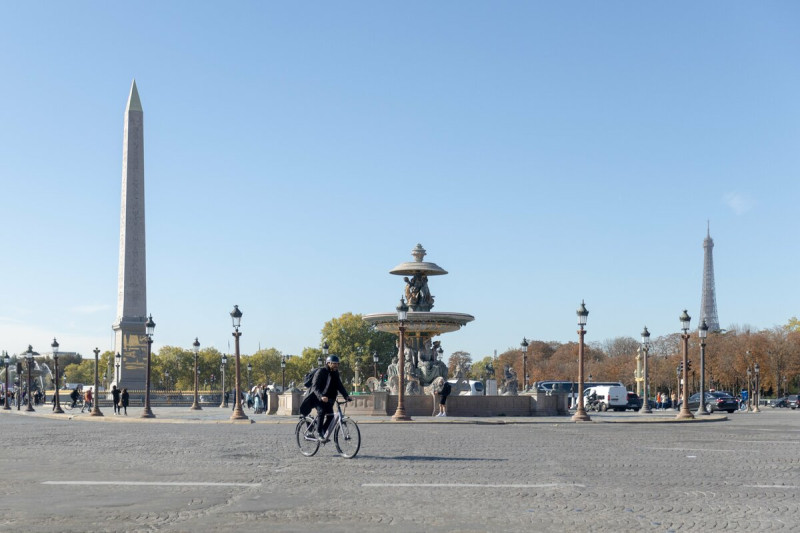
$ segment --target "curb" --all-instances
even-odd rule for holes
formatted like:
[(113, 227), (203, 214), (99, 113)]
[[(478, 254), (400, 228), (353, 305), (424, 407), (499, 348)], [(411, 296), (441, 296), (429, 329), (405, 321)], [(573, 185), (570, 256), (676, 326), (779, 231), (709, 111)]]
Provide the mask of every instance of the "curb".
[[(390, 417), (366, 417), (357, 419), (358, 424), (419, 424), (472, 425), (515, 425), (560, 424), (666, 424), (720, 422), (729, 420), (727, 415), (708, 415), (691, 419), (678, 419), (671, 417), (655, 417), (610, 419), (598, 418), (588, 421), (572, 421), (569, 416), (503, 418), (495, 419), (464, 417), (449, 417), (444, 420), (440, 417), (423, 417), (401, 422), (392, 421)], [(228, 424), (239, 425), (262, 424), (281, 424), (294, 425), (297, 421), (297, 416), (290, 416), (262, 415), (276, 418), (249, 418), (245, 420), (189, 418), (173, 418), (167, 417), (141, 418), (137, 415), (129, 416), (109, 416), (93, 417), (88, 414), (56, 414), (49, 412), (31, 414), (13, 409), (9, 411), (0, 409), (0, 413), (6, 413), (65, 421), (86, 421), (106, 423), (147, 423), (170, 424)]]

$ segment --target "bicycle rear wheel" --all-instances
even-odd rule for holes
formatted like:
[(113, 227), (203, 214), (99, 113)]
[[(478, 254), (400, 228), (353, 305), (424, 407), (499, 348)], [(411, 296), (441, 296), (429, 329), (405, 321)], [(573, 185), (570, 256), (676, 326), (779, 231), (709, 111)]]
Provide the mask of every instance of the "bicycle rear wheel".
[(309, 417), (305, 417), (298, 422), (295, 432), (297, 443), (301, 453), (305, 456), (309, 457), (315, 455), (319, 448), (320, 444), (317, 440), (314, 428), (315, 424), (315, 420)]
[(338, 452), (345, 458), (352, 458), (356, 456), (360, 448), (361, 439), (360, 435), (360, 431), (355, 421), (345, 418), (341, 422), (335, 429), (334, 434), (334, 441)]

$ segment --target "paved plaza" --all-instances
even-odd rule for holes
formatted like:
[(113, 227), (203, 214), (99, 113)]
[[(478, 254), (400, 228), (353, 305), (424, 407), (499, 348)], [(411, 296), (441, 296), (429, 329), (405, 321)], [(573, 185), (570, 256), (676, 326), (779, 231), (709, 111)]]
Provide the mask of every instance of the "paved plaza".
[(210, 407), (196, 413), (184, 408), (154, 408), (157, 420), (140, 420), (135, 408), (126, 419), (106, 410), (103, 419), (67, 415), (47, 416), (50, 407), (43, 406), (34, 414), (0, 411), (3, 440), (0, 530), (58, 531), (230, 531), (254, 528), (264, 531), (511, 531), (800, 531), (800, 411), (766, 409), (762, 414), (735, 413), (724, 420), (670, 424), (674, 411), (641, 418), (638, 414), (592, 414), (595, 423), (571, 423), (568, 418), (419, 419), (419, 423), (392, 423), (383, 417), (361, 417), (362, 452), (352, 461), (337, 456), (331, 442), (310, 459), (299, 454), (293, 437), (294, 419), (251, 414), (256, 423), (228, 423), (229, 410)]

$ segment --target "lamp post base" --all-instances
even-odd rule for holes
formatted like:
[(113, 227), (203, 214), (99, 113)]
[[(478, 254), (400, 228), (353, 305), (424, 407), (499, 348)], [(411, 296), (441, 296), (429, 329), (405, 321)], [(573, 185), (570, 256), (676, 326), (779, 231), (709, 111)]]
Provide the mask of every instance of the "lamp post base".
[(699, 416), (706, 416), (711, 414), (711, 413), (707, 411), (704, 405), (699, 405), (698, 410), (694, 413), (696, 417)]
[(230, 418), (230, 420), (249, 420), (249, 417), (246, 415), (241, 407), (241, 405), (237, 405), (232, 414)]
[(645, 397), (645, 402), (639, 412), (639, 414), (652, 414), (652, 410), (649, 406), (649, 401)]
[(402, 410), (402, 412), (399, 408), (392, 417), (391, 419), (392, 421), (401, 422), (412, 421), (412, 418), (405, 413), (405, 410)]
[(102, 412), (100, 410), (97, 404), (97, 400), (95, 398), (94, 406), (92, 410), (90, 412), (90, 416), (104, 416)]
[(35, 410), (33, 407), (31, 402), (29, 398), (26, 409), (23, 410), (26, 412), (34, 412)]
[(193, 404), (190, 408), (190, 410), (202, 410), (202, 407), (197, 403), (193, 403)]
[(140, 418), (156, 418), (149, 406), (146, 406), (140, 416)]
[(688, 410), (688, 406), (684, 406), (676, 417), (676, 419), (693, 419), (695, 418), (693, 414)]
[(591, 421), (591, 419), (583, 407), (579, 407), (575, 414), (571, 417), (571, 420), (576, 422), (581, 421)]

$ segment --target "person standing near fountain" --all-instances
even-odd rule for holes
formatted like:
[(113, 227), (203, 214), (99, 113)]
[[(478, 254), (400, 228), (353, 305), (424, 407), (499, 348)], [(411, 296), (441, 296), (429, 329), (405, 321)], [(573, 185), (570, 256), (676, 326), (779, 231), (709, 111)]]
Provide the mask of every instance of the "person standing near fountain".
[(440, 412), (435, 416), (440, 417), (446, 417), (446, 402), (447, 398), (451, 392), (452, 388), (449, 382), (445, 380), (441, 389), (440, 394), (439, 408)]

